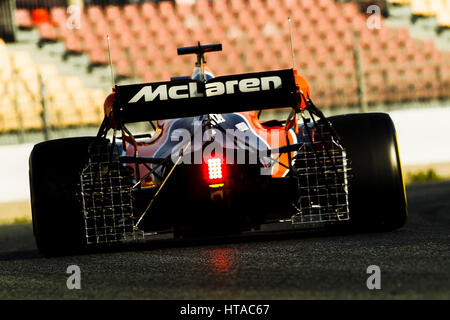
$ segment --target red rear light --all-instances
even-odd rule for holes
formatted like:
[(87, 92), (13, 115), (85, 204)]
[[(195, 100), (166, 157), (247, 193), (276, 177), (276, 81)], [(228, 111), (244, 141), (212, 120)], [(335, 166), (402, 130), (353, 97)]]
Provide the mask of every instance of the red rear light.
[(207, 160), (208, 170), (208, 174), (209, 180), (214, 181), (219, 181), (223, 179), (222, 160), (221, 158), (211, 158)]

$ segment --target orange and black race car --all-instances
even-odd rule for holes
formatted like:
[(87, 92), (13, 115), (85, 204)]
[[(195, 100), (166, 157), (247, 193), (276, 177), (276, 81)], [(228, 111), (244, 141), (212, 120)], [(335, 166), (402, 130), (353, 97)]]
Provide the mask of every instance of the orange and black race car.
[[(205, 53), (222, 50), (221, 44), (199, 45), (179, 48), (177, 54), (196, 54), (197, 60), (192, 77), (179, 77), (163, 82), (116, 86), (105, 101), (105, 117), (96, 137), (69, 138), (43, 142), (35, 145), (30, 157), (30, 180), (34, 235), (40, 252), (49, 255), (73, 253), (86, 248), (146, 239), (162, 233), (170, 233), (177, 238), (212, 236), (264, 230), (266, 225), (276, 223), (288, 228), (344, 228), (348, 230), (390, 230), (404, 226), (407, 215), (406, 196), (394, 125), (388, 114), (377, 113), (340, 115), (328, 118), (313, 104), (308, 83), (292, 69), (214, 77), (206, 65)], [(261, 110), (282, 108), (290, 111), (286, 120), (259, 121)], [(133, 134), (129, 128), (136, 122), (144, 122), (155, 129), (143, 134)]]

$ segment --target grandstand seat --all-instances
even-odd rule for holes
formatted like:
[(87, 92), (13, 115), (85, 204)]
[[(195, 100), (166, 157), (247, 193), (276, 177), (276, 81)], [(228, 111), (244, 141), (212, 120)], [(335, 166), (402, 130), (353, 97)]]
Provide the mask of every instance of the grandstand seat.
[(51, 21), (49, 12), (46, 9), (40, 8), (36, 9), (33, 9), (31, 13), (32, 19), (34, 24), (37, 25), (41, 24), (42, 23), (50, 23)]
[(175, 10), (172, 2), (170, 1), (164, 0), (166, 1), (159, 1), (158, 4), (158, 10), (160, 15), (163, 19), (168, 20), (175, 15)]
[(103, 46), (100, 46), (100, 40), (95, 33), (83, 33), (81, 34), (81, 38), (83, 45), (83, 51), (89, 51), (95, 48), (100, 48)]
[(442, 98), (450, 98), (450, 66), (449, 64), (445, 64), (439, 68), (439, 76), (438, 78), (440, 86), (439, 97)]
[(352, 21), (354, 17), (356, 17), (360, 16), (359, 10), (356, 3), (350, 2), (351, 3), (346, 3), (341, 6), (341, 15), (345, 18), (347, 22), (351, 22)]
[(314, 0), (297, 0), (297, 4), (300, 9), (301, 7), (301, 10), (309, 10), (314, 8), (316, 4), (316, 1)]
[(228, 1), (229, 5), (228, 8), (225, 10), (229, 10), (233, 15), (238, 13), (246, 9), (246, 5), (245, 5), (244, 1), (240, 0), (230, 0)]
[(112, 38), (113, 37), (112, 32), (112, 27), (105, 18), (99, 18), (96, 22), (91, 24), (91, 30), (98, 36), (104, 38), (106, 38), (106, 35), (110, 34)]
[(212, 9), (210, 5), (209, 0), (199, 0), (195, 1), (192, 8), (192, 12), (194, 12), (198, 14), (204, 20), (209, 16), (212, 14)]
[(151, 71), (150, 64), (154, 65), (153, 64), (156, 62), (152, 60), (147, 60), (147, 57), (145, 57), (132, 61), (132, 62), (134, 66), (134, 70), (136, 70), (137, 77), (138, 76), (144, 78), (145, 75), (148, 75), (147, 72)]
[(5, 99), (2, 106), (1, 104), (0, 107), (0, 132), (5, 132), (18, 131), (20, 128), (20, 126), (16, 110), (13, 104), (14, 104), (13, 100), (11, 99)]
[(83, 88), (83, 84), (81, 79), (79, 77), (71, 76), (69, 77), (64, 78), (64, 87), (70, 92), (76, 91)]
[(293, 10), (297, 10), (299, 8), (298, 5), (298, 1), (296, 0), (286, 0), (282, 2), (282, 4), (287, 11), (292, 12)]
[(377, 104), (385, 102), (384, 96), (385, 86), (385, 81), (382, 72), (371, 71), (365, 74), (366, 99), (369, 104)]
[(116, 73), (117, 76), (122, 77), (132, 77), (133, 75), (133, 71), (129, 62), (128, 59), (118, 59), (120, 60), (115, 60), (114, 65)]
[(155, 76), (153, 81), (169, 81), (170, 79), (173, 75), (174, 74), (167, 70), (155, 70), (154, 75)]
[(115, 5), (107, 5), (105, 9), (105, 17), (108, 21), (112, 22), (122, 16), (122, 13), (120, 7)]
[(147, 25), (146, 20), (141, 16), (139, 15), (134, 18), (135, 19), (129, 20), (129, 29), (133, 36), (134, 37), (142, 31), (140, 30), (145, 30), (147, 29)]
[(149, 20), (154, 17), (157, 16), (157, 11), (156, 6), (154, 2), (145, 2), (141, 4), (140, 9), (140, 13), (145, 19)]
[(168, 29), (171, 34), (178, 31), (178, 30), (183, 29), (183, 23), (181, 19), (177, 16), (173, 16), (172, 18), (168, 20), (166, 24), (166, 28)]
[(435, 12), (431, 0), (411, 0), (411, 11), (412, 15), (411, 19), (413, 23), (414, 22), (416, 21), (418, 17), (427, 17), (435, 15)]
[(49, 42), (52, 43), (57, 42), (58, 38), (55, 26), (51, 23), (45, 22), (38, 25), (39, 34), (40, 38), (37, 44), (39, 46), (38, 47), (42, 48), (44, 44)]
[(33, 64), (30, 53), (27, 51), (15, 51), (10, 54), (13, 69), (17, 71), (20, 70), (28, 69), (33, 67)]
[(102, 120), (104, 116), (103, 107), (103, 103), (107, 94), (104, 90), (100, 89), (94, 89), (88, 91), (89, 99), (87, 104), (80, 110), (81, 120), (83, 124), (94, 125), (98, 125)]
[(138, 44), (137, 46), (143, 48), (145, 48), (152, 38), (152, 34), (150, 30), (144, 29), (142, 30), (141, 30), (136, 34), (135, 35), (135, 39)]
[(80, 125), (81, 123), (75, 109), (74, 104), (68, 92), (63, 90), (56, 93), (52, 97), (47, 104), (47, 112), (49, 123), (52, 126), (56, 128), (66, 128), (73, 125)]
[(46, 92), (46, 93), (49, 97), (53, 97), (58, 95), (61, 92), (65, 92), (66, 90), (64, 80), (59, 75), (55, 75), (44, 79), (44, 84)]
[(86, 10), (87, 19), (92, 22), (94, 22), (105, 19), (105, 16), (103, 11), (101, 7), (99, 6), (89, 6)]
[(84, 89), (75, 91), (72, 95), (72, 100), (73, 102), (70, 109), (70, 121), (69, 125), (78, 125), (87, 124), (84, 118), (90, 118), (90, 115), (92, 107), (91, 100), (89, 94), (89, 89)]
[(144, 72), (140, 72), (139, 75), (143, 80), (145, 82), (154, 82), (156, 78), (155, 74), (150, 70), (144, 70)]
[(20, 128), (24, 130), (32, 130), (41, 129), (43, 126), (42, 117), (41, 119), (42, 110), (42, 106), (38, 103), (30, 99), (18, 99), (16, 105), (16, 109)]
[(450, 28), (450, 0), (445, 0), (447, 1), (443, 1), (441, 6), (442, 6), (437, 12), (437, 17), (438, 31), (439, 33), (442, 29), (449, 28)]
[(64, 7), (52, 7), (50, 11), (50, 20), (58, 25), (64, 25), (67, 19), (66, 10)]
[(120, 35), (124, 30), (128, 30), (128, 24), (127, 20), (123, 17), (119, 16), (121, 17), (118, 17), (112, 21), (110, 21), (111, 32), (115, 33), (116, 35)]
[[(261, 10), (259, 11), (251, 14), (251, 18), (254, 22), (252, 25), (259, 29), (263, 28), (267, 24), (272, 22), (270, 18), (270, 13), (265, 10)], [(245, 26), (250, 25), (246, 23), (242, 26)], [(241, 20), (243, 20), (242, 17)]]
[(39, 75), (38, 70), (34, 65), (22, 70), (16, 74), (17, 79), (23, 84), (25, 90), (27, 95), (28, 95), (32, 98), (36, 99), (40, 97), (40, 90)]
[(128, 4), (124, 6), (122, 12), (123, 10), (123, 15), (125, 19), (131, 21), (135, 19), (140, 16), (138, 4)]
[(15, 12), (15, 20), (18, 27), (24, 29), (32, 29), (34, 26), (34, 24), (29, 10), (23, 9), (17, 9)]
[(9, 51), (4, 43), (0, 40), (0, 57), (2, 62), (8, 62), (9, 70), (0, 63), (0, 132), (11, 132), (35, 130), (41, 130), (43, 126), (42, 116), (43, 108), (42, 99), (44, 99), (50, 125), (57, 128), (90, 124), (98, 124), (102, 118), (101, 112), (105, 93), (99, 102), (98, 93), (90, 95), (90, 90), (85, 89), (79, 77), (63, 77), (59, 76), (55, 65), (36, 65), (27, 51)]
[(226, 12), (228, 12), (228, 0), (216, 0), (212, 2), (212, 9), (213, 13), (217, 15)]
[(125, 50), (128, 58), (131, 62), (141, 58), (143, 55), (143, 49), (137, 46), (133, 45), (126, 49)]
[[(248, 11), (254, 13), (256, 13), (266, 7), (263, 1), (261, 0), (249, 0), (248, 3)], [(281, 5), (279, 6), (284, 6), (284, 2), (279, 4)]]
[(285, 10), (285, 6), (281, 5), (280, 4), (279, 2), (275, 1), (266, 1), (265, 4), (266, 9), (270, 12), (274, 14), (276, 14), (276, 12), (283, 12), (283, 14)]
[(63, 56), (63, 60), (65, 60), (72, 54), (81, 54), (83, 51), (83, 47), (81, 38), (78, 32), (72, 30), (66, 33), (64, 41), (66, 51), (65, 52)]
[(387, 84), (388, 94), (387, 92), (388, 99), (392, 102), (401, 102), (405, 100), (409, 97), (410, 93), (410, 88), (411, 82), (408, 82), (407, 69), (399, 68), (395, 64), (390, 67), (386, 66), (387, 67)]
[(194, 10), (194, 5), (196, 5), (198, 1), (195, 2), (195, 3), (183, 1), (182, 2), (178, 2), (175, 8), (176, 15), (179, 17), (181, 17), (193, 14)]
[(101, 48), (95, 47), (88, 52), (90, 63), (88, 67), (88, 72), (92, 72), (93, 68), (97, 66), (106, 65), (110, 62), (107, 55), (105, 51)]
[(51, 64), (40, 64), (42, 65), (37, 65), (37, 69), (39, 73), (43, 79), (45, 81), (52, 78), (56, 77), (58, 74), (56, 66)]

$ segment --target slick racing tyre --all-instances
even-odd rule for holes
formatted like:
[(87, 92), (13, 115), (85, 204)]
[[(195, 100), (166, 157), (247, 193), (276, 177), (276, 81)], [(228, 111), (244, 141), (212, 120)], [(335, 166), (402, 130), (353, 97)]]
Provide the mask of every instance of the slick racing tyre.
[(40, 252), (47, 256), (65, 255), (78, 252), (84, 246), (84, 223), (82, 217), (81, 205), (77, 195), (79, 193), (80, 173), (88, 158), (88, 147), (95, 138), (91, 137), (84, 137), (80, 138), (71, 138), (54, 140), (40, 143), (34, 146), (29, 159), (29, 171), (33, 229), (37, 246)]
[(394, 125), (389, 115), (382, 113), (370, 113), (366, 114), (352, 114), (330, 117), (329, 119), (340, 137), (350, 160), (351, 176), (349, 187), (349, 205), (351, 226), (358, 230), (376, 231), (397, 229), (405, 224), (407, 217), (407, 201), (395, 129)]

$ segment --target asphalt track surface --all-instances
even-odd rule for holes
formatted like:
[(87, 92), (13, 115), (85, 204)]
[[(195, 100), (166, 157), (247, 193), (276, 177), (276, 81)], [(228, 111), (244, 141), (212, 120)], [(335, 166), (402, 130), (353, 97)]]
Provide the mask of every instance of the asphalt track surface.
[[(450, 299), (450, 182), (435, 182), (408, 186), (409, 219), (405, 227), (393, 232), (344, 235), (323, 233), (295, 233), (237, 237), (214, 240), (188, 241), (161, 240), (153, 243), (117, 249), (104, 253), (91, 253), (83, 255), (48, 259), (41, 256), (35, 247), (31, 224), (0, 226), (0, 299)], [(81, 290), (67, 290), (67, 266), (77, 264), (81, 271)], [(381, 271), (381, 290), (369, 290), (366, 285), (369, 265), (378, 265)]]

